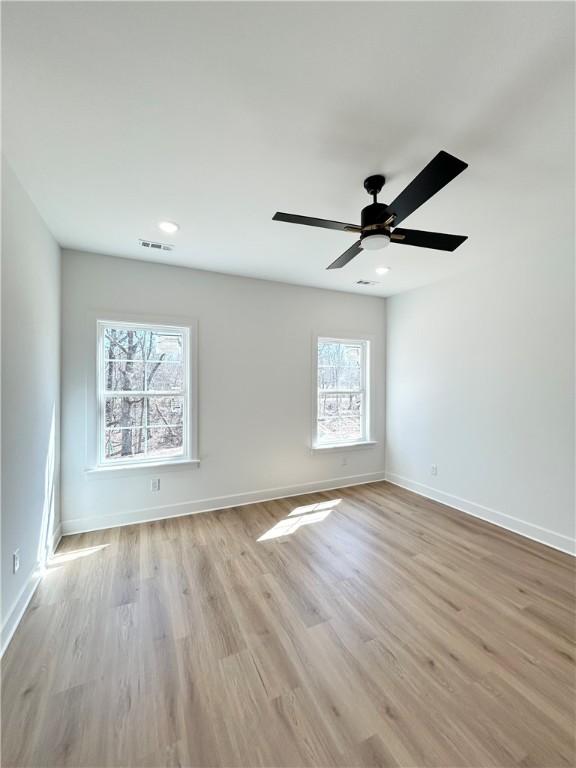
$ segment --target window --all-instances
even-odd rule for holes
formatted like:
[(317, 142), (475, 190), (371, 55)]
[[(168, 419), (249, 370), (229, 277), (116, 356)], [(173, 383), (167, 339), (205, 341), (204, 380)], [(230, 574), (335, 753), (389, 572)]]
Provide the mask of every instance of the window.
[(189, 369), (190, 329), (185, 327), (153, 326), (131, 323), (115, 323), (98, 321), (98, 419), (99, 465), (105, 465), (154, 463), (180, 461), (190, 458), (190, 380)]
[(315, 447), (325, 447), (356, 444), (369, 441), (369, 405), (368, 390), (369, 342), (365, 340), (356, 340), (325, 338), (317, 338), (317, 402)]

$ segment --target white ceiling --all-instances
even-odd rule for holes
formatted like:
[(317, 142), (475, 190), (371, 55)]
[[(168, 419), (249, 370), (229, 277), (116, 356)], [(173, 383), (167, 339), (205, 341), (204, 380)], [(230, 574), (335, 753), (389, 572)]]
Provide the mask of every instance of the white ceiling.
[[(65, 247), (347, 291), (386, 296), (489, 263), (497, 243), (500, 256), (546, 225), (537, 216), (542, 203), (569, 186), (573, 169), (565, 148), (572, 143), (573, 28), (574, 6), (570, 3), (405, 2), (369, 3), (3, 2), (4, 152), (59, 242)], [(388, 203), (441, 148), (469, 162), (469, 168), (401, 226), (469, 235), (469, 240), (452, 254), (398, 245), (376, 252), (363, 252), (344, 270), (326, 272), (325, 267), (354, 241), (354, 235), (270, 221), (276, 210), (359, 223), (360, 208), (371, 202), (361, 186), (366, 175), (380, 171), (390, 177), (381, 199)], [(173, 253), (151, 254), (136, 244), (139, 237), (174, 241)], [(154, 225), (162, 218), (177, 221), (182, 229), (173, 239), (162, 235)], [(376, 289), (354, 285), (358, 279), (380, 279)], [(386, 277), (375, 276), (376, 265), (393, 267)]]

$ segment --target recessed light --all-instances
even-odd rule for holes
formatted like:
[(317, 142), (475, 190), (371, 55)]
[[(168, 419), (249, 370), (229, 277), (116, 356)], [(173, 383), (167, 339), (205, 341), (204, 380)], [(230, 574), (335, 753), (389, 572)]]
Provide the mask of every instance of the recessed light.
[(390, 267), (380, 266), (382, 267), (377, 267), (375, 271), (376, 271), (377, 274), (382, 275), (386, 274), (390, 271)]
[(179, 225), (174, 222), (168, 221), (160, 221), (158, 224), (159, 229), (168, 234), (172, 234), (176, 233), (179, 229)]

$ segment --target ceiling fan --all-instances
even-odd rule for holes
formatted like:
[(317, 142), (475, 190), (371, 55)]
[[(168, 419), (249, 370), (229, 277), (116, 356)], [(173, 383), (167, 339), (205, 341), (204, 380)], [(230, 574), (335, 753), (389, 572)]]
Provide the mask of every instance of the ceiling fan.
[(326, 268), (335, 269), (343, 267), (364, 249), (372, 250), (386, 247), (391, 241), (402, 244), (447, 251), (453, 251), (468, 238), (464, 236), (398, 228), (397, 225), (469, 166), (464, 162), (444, 151), (440, 151), (433, 159), (389, 205), (377, 202), (377, 197), (385, 183), (385, 177), (381, 175), (370, 176), (364, 182), (365, 189), (373, 198), (373, 202), (361, 211), (361, 226), (329, 220), (278, 212), (273, 216), (273, 220), (338, 230), (360, 234), (360, 239)]

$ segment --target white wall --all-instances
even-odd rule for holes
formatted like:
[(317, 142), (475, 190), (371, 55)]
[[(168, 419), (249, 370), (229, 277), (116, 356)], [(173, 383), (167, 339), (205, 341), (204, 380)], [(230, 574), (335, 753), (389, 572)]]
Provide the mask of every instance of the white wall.
[[(532, 246), (502, 249), (486, 265), (452, 280), (396, 296), (387, 302), (387, 476), (395, 482), (564, 550), (574, 551), (574, 273), (572, 215), (569, 190), (566, 196), (551, 199), (555, 207), (566, 206), (562, 225), (558, 220), (534, 234)], [(438, 476), (431, 476), (431, 464), (438, 465)], [(549, 220), (545, 208), (542, 221)]]
[[(189, 512), (303, 491), (384, 477), (384, 368), (385, 300), (85, 253), (63, 252), (63, 370), (62, 467), (62, 513), (64, 530), (70, 532)], [(199, 468), (136, 469), (94, 474), (87, 473), (86, 443), (92, 439), (87, 422), (95, 404), (89, 393), (95, 347), (95, 316), (100, 314), (111, 320), (117, 312), (152, 316), (157, 322), (164, 315), (197, 318), (199, 335)], [(312, 453), (309, 446), (312, 426), (312, 338), (314, 331), (331, 335), (345, 333), (373, 335), (373, 362), (378, 376), (375, 397), (376, 446), (337, 452)], [(150, 479), (155, 476), (161, 477), (161, 493), (150, 492)]]
[[(58, 467), (60, 360), (60, 249), (48, 231), (34, 206), (7, 163), (2, 159), (2, 375), (1, 379), (2, 459), (2, 518), (1, 522), (2, 544), (2, 650), (6, 644), (37, 582), (40, 567), (52, 542), (52, 534), (58, 535), (59, 508)], [(20, 555), (20, 568), (16, 574), (12, 574), (12, 554), (17, 548)]]

